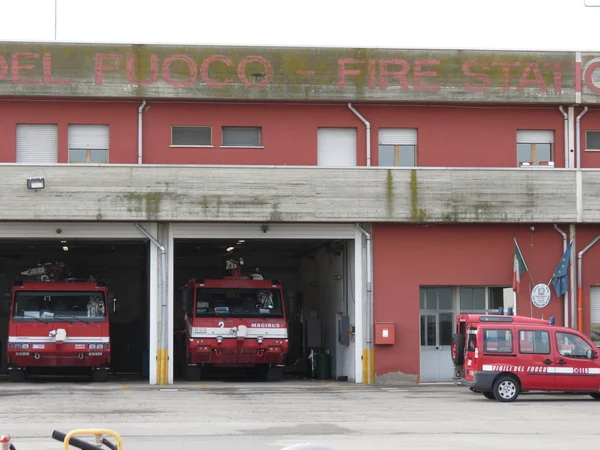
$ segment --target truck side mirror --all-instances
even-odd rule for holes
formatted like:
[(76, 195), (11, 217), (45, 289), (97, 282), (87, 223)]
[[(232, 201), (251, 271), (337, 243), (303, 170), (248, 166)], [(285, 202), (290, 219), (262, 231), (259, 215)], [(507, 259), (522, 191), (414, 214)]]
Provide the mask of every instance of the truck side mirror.
[(117, 312), (117, 298), (111, 293), (109, 293), (108, 296), (109, 299), (112, 304), (112, 312), (113, 314)]
[(596, 359), (598, 356), (597, 352), (595, 352), (591, 349), (588, 349), (586, 352), (586, 358), (589, 359)]

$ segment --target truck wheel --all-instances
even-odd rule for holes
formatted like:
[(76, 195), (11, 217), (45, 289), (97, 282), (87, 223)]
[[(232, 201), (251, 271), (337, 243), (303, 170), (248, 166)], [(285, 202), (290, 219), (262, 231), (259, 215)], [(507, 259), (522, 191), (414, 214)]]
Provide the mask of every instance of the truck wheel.
[(188, 366), (186, 365), (183, 370), (183, 377), (185, 381), (200, 381), (202, 378), (202, 368), (198, 366)]
[(508, 375), (504, 375), (497, 378), (493, 385), (492, 391), (494, 396), (498, 401), (505, 402), (511, 402), (517, 399), (520, 389), (518, 381), (512, 376)]
[(8, 381), (11, 382), (23, 382), (25, 377), (24, 378), (24, 374), (22, 370), (14, 370), (9, 372), (8, 377)]
[(267, 381), (281, 381), (283, 377), (283, 368), (281, 367), (270, 367), (267, 372)]
[(592, 398), (596, 400), (600, 400), (600, 393), (592, 393), (590, 394)]
[(108, 370), (106, 369), (99, 369), (97, 370), (93, 370), (92, 373), (92, 381), (95, 382), (107, 382), (108, 380)]
[(451, 354), (452, 360), (455, 366), (462, 366), (464, 361), (464, 352), (465, 348), (464, 335), (456, 333), (452, 335), (451, 348)]
[(485, 391), (486, 392), (482, 392), (483, 396), (487, 399), (490, 400), (494, 400), (496, 399), (493, 393)]

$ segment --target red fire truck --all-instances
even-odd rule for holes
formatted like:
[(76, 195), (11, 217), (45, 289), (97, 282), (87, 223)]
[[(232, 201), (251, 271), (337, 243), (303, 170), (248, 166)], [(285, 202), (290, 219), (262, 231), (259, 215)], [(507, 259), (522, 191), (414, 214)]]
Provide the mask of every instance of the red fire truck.
[(275, 280), (264, 280), (261, 274), (241, 275), (243, 259), (238, 261), (230, 260), (226, 261), (226, 270), (232, 270), (232, 276), (227, 276), (222, 279), (191, 279), (182, 289), (182, 303), (185, 313), (186, 332), (183, 367), (183, 377), (190, 382), (202, 379), (203, 370), (212, 367), (225, 367), (254, 368), (259, 378), (266, 380), (278, 380), (282, 378), (285, 361), (288, 351), (288, 336), (283, 294), (281, 283)]
[[(23, 381), (29, 371), (51, 368), (89, 368), (93, 381), (107, 381), (110, 359), (110, 347), (108, 301), (110, 297), (107, 286), (102, 282), (98, 282), (92, 277), (85, 281), (81, 281), (69, 276), (69, 270), (61, 263), (54, 262), (22, 272), (21, 275), (34, 277), (33, 281), (14, 281), (11, 291), (11, 301), (7, 355), (9, 381)], [(113, 310), (116, 310), (116, 299), (111, 299), (113, 303)]]

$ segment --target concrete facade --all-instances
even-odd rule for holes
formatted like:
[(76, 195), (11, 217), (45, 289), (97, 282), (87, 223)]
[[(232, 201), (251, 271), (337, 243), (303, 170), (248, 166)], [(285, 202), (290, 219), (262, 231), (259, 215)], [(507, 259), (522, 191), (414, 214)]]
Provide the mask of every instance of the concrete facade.
[[(361, 382), (367, 380), (367, 361), (374, 355), (373, 375), (378, 381), (420, 380), (423, 369), (420, 321), (419, 299), (422, 288), (463, 287), (510, 288), (515, 238), (530, 268), (531, 282), (547, 284), (564, 250), (556, 224), (575, 241), (576, 252), (583, 250), (599, 231), (600, 201), (597, 194), (600, 177), (600, 124), (600, 63), (594, 54), (571, 52), (520, 52), (171, 47), (61, 44), (6, 43), (0, 53), (0, 194), (3, 206), (0, 220), (21, 222), (84, 221), (96, 228), (108, 223), (145, 223), (164, 247), (172, 246), (179, 223), (253, 226), (264, 223), (302, 227), (362, 224), (372, 234), (373, 285), (369, 285), (367, 239), (357, 231), (355, 254), (358, 268), (356, 321), (364, 323), (357, 346), (363, 345)], [(17, 164), (17, 126), (21, 124), (56, 124), (57, 130), (56, 164)], [(69, 126), (74, 125), (109, 125), (108, 164), (69, 164)], [(324, 128), (356, 132), (353, 168), (319, 163), (319, 131)], [(416, 129), (415, 162), (409, 166), (384, 164), (378, 147), (383, 129)], [(521, 166), (516, 139), (521, 130), (546, 131), (553, 137), (547, 165)], [(598, 283), (599, 256), (595, 247), (586, 253), (583, 267), (582, 330), (592, 334), (591, 290)], [(151, 323), (150, 340), (156, 341), (161, 314), (161, 261), (157, 249), (151, 246)], [(524, 283), (515, 306), (519, 314), (557, 318), (557, 323), (563, 323), (564, 299), (553, 296), (549, 307), (530, 309), (529, 284)], [(393, 344), (371, 348), (367, 301), (372, 286), (374, 322), (393, 322), (397, 338)], [(202, 145), (173, 145), (172, 127), (209, 127), (211, 141)], [(223, 127), (260, 127), (260, 145), (225, 145)], [(25, 188), (26, 177), (43, 176), (47, 186), (36, 193)], [(571, 284), (568, 324), (578, 326), (572, 302), (578, 295)], [(157, 370), (151, 354), (150, 373)], [(438, 325), (437, 334), (449, 331)]]

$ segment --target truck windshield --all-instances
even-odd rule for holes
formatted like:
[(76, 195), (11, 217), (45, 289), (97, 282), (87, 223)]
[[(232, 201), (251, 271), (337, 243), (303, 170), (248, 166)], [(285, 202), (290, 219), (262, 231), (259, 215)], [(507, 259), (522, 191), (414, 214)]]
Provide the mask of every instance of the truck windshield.
[(15, 294), (13, 314), (13, 321), (67, 321), (102, 322), (106, 321), (106, 312), (104, 294), (100, 292), (70, 291), (20, 291)]
[(231, 315), (233, 317), (255, 317), (260, 316), (278, 318), (283, 318), (282, 301), (280, 290), (274, 289), (232, 288), (197, 288), (196, 317), (210, 317)]

